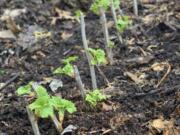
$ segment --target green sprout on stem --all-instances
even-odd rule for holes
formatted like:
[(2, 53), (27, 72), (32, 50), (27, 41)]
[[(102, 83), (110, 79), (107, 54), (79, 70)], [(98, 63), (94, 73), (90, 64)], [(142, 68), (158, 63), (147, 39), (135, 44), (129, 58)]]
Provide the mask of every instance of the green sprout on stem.
[(118, 9), (120, 4), (120, 0), (112, 0), (113, 4), (115, 9)]
[(100, 102), (107, 99), (106, 95), (102, 94), (99, 89), (95, 89), (97, 90), (90, 91), (87, 95), (86, 93), (85, 101), (89, 103), (91, 105), (89, 106), (95, 107), (98, 103), (99, 102)]
[(80, 19), (82, 11), (80, 10), (76, 10), (75, 13), (75, 17), (78, 22), (80, 22)]
[(95, 14), (99, 14), (99, 10), (101, 6), (104, 10), (107, 10), (109, 8), (110, 4), (110, 0), (95, 0), (93, 4), (91, 5), (90, 10), (94, 12)]
[[(36, 99), (28, 106), (31, 111), (33, 111), (36, 116), (42, 118), (47, 118), (51, 117), (51, 118), (55, 116), (56, 111), (58, 112), (59, 116), (59, 121), (60, 129), (62, 129), (62, 124), (64, 117), (65, 112), (67, 112), (71, 114), (75, 112), (76, 112), (76, 108), (73, 102), (70, 101), (56, 96), (51, 96), (47, 93), (47, 89), (41, 85), (36, 85), (34, 89), (35, 92), (34, 92), (36, 96), (35, 97)], [(16, 91), (18, 95), (23, 95), (28, 94), (31, 92), (32, 88), (32, 83), (30, 83), (17, 89), (17, 91)]]
[(78, 57), (76, 56), (72, 56), (70, 57), (69, 57), (65, 59), (63, 59), (63, 63), (66, 65), (63, 67), (59, 67), (55, 70), (54, 71), (53, 73), (56, 74), (63, 74), (67, 75), (71, 77), (74, 77), (74, 69), (72, 64), (70, 63), (73, 62), (76, 60), (77, 60)]
[(120, 32), (124, 32), (125, 29), (129, 26), (130, 22), (129, 17), (128, 16), (124, 16), (122, 17), (117, 20), (117, 24), (116, 24), (118, 29)]
[(88, 50), (92, 56), (91, 63), (93, 65), (103, 65), (107, 64), (107, 62), (104, 50), (100, 49), (98, 49), (88, 48)]

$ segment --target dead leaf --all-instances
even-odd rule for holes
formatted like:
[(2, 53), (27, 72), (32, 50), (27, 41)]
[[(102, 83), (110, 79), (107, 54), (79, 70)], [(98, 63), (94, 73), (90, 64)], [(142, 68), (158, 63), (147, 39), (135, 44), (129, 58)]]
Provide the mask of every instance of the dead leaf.
[(114, 24), (114, 22), (112, 21), (108, 21), (107, 23), (107, 27), (110, 28), (112, 28)]
[(4, 10), (4, 12), (2, 16), (1, 15), (1, 20), (4, 21), (8, 19), (10, 17), (12, 19), (14, 19), (22, 14), (27, 12), (27, 9), (25, 8), (23, 9), (16, 9), (10, 10), (8, 9)]
[[(150, 123), (149, 127), (151, 130), (155, 129), (158, 133), (162, 133), (162, 135), (171, 135), (177, 131), (177, 130), (174, 124), (174, 119), (166, 120), (163, 119), (163, 118), (160, 118), (156, 119), (151, 122)], [(174, 135), (176, 135), (175, 133)]]
[(71, 33), (64, 31), (61, 35), (61, 36), (63, 40), (68, 40), (71, 36), (72, 38), (73, 33)]
[(102, 111), (109, 111), (113, 110), (113, 106), (111, 105), (109, 105), (103, 102), (102, 105)]
[(75, 17), (70, 14), (72, 13), (64, 10), (62, 10), (57, 7), (56, 6), (54, 10), (56, 11), (55, 12), (59, 15), (56, 17), (52, 17), (51, 25), (55, 25), (57, 20), (61, 20), (62, 19), (75, 21), (77, 19)]
[(154, 63), (151, 67), (154, 71), (163, 71), (165, 67), (165, 64), (163, 63), (159, 63), (158, 62)]
[(0, 38), (5, 39), (16, 39), (15, 35), (11, 32), (13, 31), (7, 30), (2, 30), (4, 31), (0, 31)]
[(137, 84), (144, 84), (146, 75), (144, 74), (146, 73), (138, 73), (134, 74), (130, 72), (125, 72), (124, 75), (126, 75)]
[(122, 125), (131, 118), (132, 118), (132, 115), (124, 113), (120, 113), (116, 114), (111, 120), (110, 118), (110, 125), (112, 129), (118, 128), (118, 127)]

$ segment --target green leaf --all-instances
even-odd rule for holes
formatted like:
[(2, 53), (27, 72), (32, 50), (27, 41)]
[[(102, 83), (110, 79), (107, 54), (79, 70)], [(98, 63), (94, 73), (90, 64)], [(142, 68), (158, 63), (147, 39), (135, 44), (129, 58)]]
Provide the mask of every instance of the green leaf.
[(29, 108), (33, 111), (34, 111), (36, 115), (42, 118), (48, 118), (49, 116), (53, 116), (54, 114), (53, 106), (51, 105), (50, 100), (50, 96), (43, 96), (38, 98), (34, 101), (34, 102), (29, 105)]
[(106, 59), (104, 50), (100, 49), (96, 49), (88, 48), (88, 49), (92, 56), (91, 64), (94, 65), (103, 65), (107, 64), (107, 60)]
[(78, 22), (80, 22), (80, 19), (82, 11), (80, 10), (76, 10), (75, 13), (75, 17)]
[(65, 74), (71, 77), (73, 77), (74, 73), (74, 69), (72, 65), (69, 63), (68, 63), (62, 68), (60, 67), (56, 69), (53, 73), (56, 74)]
[(30, 84), (27, 84), (27, 85), (19, 87), (16, 92), (18, 92), (16, 93), (20, 96), (25, 94), (29, 94), (30, 93), (32, 88)]
[(97, 89), (95, 90), (94, 90), (90, 92), (87, 94), (86, 93), (86, 97), (85, 100), (93, 107), (94, 107), (98, 104), (97, 103), (102, 101), (106, 99), (107, 97), (100, 92), (101, 91)]
[(63, 63), (68, 64), (71, 62), (73, 62), (79, 58), (76, 56), (71, 56), (65, 59), (63, 59)]
[(61, 97), (57, 97), (53, 96), (51, 99), (51, 104), (55, 107), (57, 111), (59, 111), (60, 114), (64, 114), (65, 112), (66, 111), (70, 113), (75, 113), (73, 112), (77, 111), (74, 103), (68, 100), (60, 98)]
[(46, 88), (45, 88), (41, 85), (37, 85), (35, 89), (35, 91), (37, 95), (38, 98), (44, 96), (48, 96), (48, 94)]
[(120, 18), (117, 20), (117, 24), (116, 24), (119, 31), (122, 32), (127, 28), (130, 23), (128, 16), (123, 16), (125, 17)]
[(113, 0), (113, 2), (115, 9), (118, 9), (120, 4), (120, 0)]
[(109, 8), (110, 4), (110, 0), (95, 0), (93, 4), (91, 5), (90, 10), (94, 12), (96, 14), (100, 13), (99, 12), (99, 8), (102, 7), (103, 7), (105, 11), (106, 10)]

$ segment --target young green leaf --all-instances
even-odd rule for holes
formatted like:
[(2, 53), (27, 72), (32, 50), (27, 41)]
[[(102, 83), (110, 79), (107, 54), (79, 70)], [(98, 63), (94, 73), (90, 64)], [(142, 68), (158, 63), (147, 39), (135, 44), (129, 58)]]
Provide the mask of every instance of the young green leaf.
[(77, 111), (75, 106), (73, 102), (69, 101), (70, 100), (62, 99), (63, 98), (53, 96), (51, 99), (51, 103), (59, 113), (60, 114), (64, 115), (65, 111), (70, 112), (68, 113), (72, 113), (76, 111)]
[(69, 76), (72, 77), (74, 76), (74, 70), (73, 66), (69, 63), (67, 64), (62, 68), (60, 67), (56, 69), (53, 73), (56, 74), (64, 74)]
[(96, 49), (88, 48), (89, 51), (92, 56), (91, 64), (94, 65), (103, 65), (107, 64), (107, 61), (105, 56), (105, 52), (101, 49)]
[(45, 89), (42, 85), (38, 85), (35, 87), (35, 91), (37, 95), (37, 98), (44, 96), (48, 96), (48, 94), (46, 88)]
[(117, 9), (118, 9), (120, 4), (120, 0), (112, 0), (114, 5), (114, 8)]
[(49, 116), (53, 116), (54, 114), (53, 106), (52, 106), (50, 101), (50, 97), (49, 95), (47, 96), (38, 97), (34, 102), (29, 105), (29, 108), (33, 111), (34, 111), (36, 115), (42, 118), (48, 118)]
[(98, 102), (100, 102), (104, 100), (106, 100), (107, 97), (100, 92), (101, 91), (97, 89), (95, 90), (94, 90), (88, 93), (86, 96), (85, 100), (93, 107), (95, 107), (96, 106)]
[(25, 94), (29, 94), (30, 93), (32, 88), (30, 84), (27, 84), (27, 85), (19, 87), (16, 91), (16, 93), (20, 96)]
[(82, 11), (80, 10), (76, 10), (75, 13), (75, 17), (78, 22), (80, 22), (80, 18)]
[(71, 56), (65, 59), (63, 59), (63, 63), (68, 64), (71, 62), (73, 62), (77, 60), (79, 58), (76, 56)]
[(117, 24), (116, 24), (119, 31), (122, 32), (127, 28), (130, 23), (128, 16), (123, 16), (125, 17), (120, 18), (117, 20)]
[(94, 12), (96, 14), (100, 13), (99, 12), (100, 7), (103, 7), (105, 11), (106, 10), (109, 8), (110, 4), (110, 0), (95, 0), (93, 4), (91, 5), (90, 10)]

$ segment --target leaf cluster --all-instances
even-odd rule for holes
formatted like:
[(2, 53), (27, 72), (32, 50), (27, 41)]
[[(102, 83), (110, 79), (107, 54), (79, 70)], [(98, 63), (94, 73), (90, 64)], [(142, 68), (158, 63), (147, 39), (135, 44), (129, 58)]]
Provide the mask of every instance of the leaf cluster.
[[(34, 90), (35, 90), (36, 96), (36, 100), (29, 105), (30, 110), (34, 111), (34, 112), (38, 117), (45, 118), (52, 117), (55, 113), (56, 110), (59, 114), (64, 116), (64, 114), (66, 111), (70, 113), (72, 113), (76, 111), (76, 108), (73, 102), (70, 101), (56, 96), (50, 96), (47, 92), (46, 88), (45, 88), (41, 85), (37, 85)], [(29, 94), (31, 92), (32, 86), (29, 84), (21, 87), (17, 90), (17, 94), (20, 95)]]
[(70, 57), (69, 57), (65, 59), (63, 59), (63, 63), (66, 65), (63, 67), (59, 67), (55, 70), (54, 71), (53, 73), (56, 74), (64, 74), (69, 76), (72, 77), (74, 76), (74, 69), (72, 64), (70, 63), (73, 62), (76, 60), (77, 60), (78, 57), (76, 56), (72, 56)]
[(91, 63), (93, 65), (102, 65), (107, 64), (107, 62), (104, 50), (100, 49), (98, 49), (88, 48), (88, 50), (92, 56)]
[(103, 7), (104, 10), (107, 10), (109, 8), (110, 4), (110, 0), (95, 0), (93, 4), (91, 5), (90, 10), (94, 12), (95, 14), (99, 14), (99, 11), (100, 7)]
[(101, 93), (99, 89), (95, 89), (97, 90), (90, 91), (87, 95), (86, 93), (85, 101), (89, 103), (92, 107), (95, 107), (96, 106), (98, 102), (100, 102), (104, 100), (106, 100), (107, 97)]
[(124, 16), (122, 17), (117, 20), (117, 24), (116, 24), (118, 29), (120, 32), (124, 32), (124, 31), (128, 26), (130, 23), (129, 17), (128, 16)]

